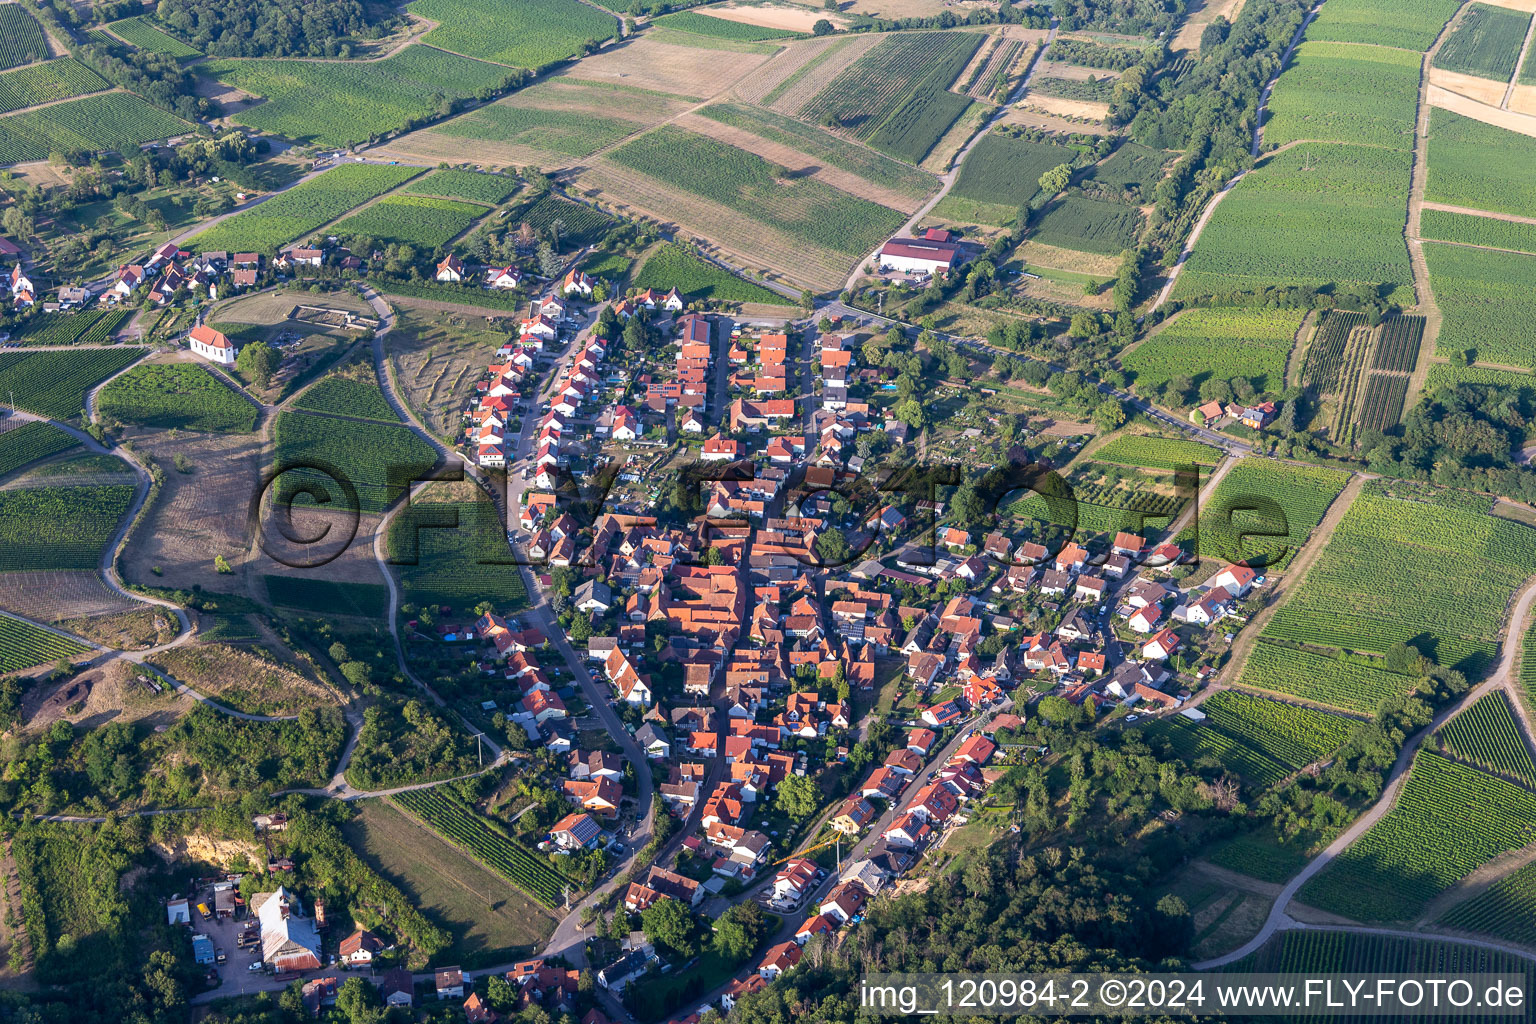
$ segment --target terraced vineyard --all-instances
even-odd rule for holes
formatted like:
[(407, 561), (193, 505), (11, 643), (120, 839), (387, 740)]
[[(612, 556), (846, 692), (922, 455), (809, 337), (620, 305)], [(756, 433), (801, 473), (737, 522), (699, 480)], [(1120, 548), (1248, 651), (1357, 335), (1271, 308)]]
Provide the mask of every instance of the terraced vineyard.
[(40, 352), (0, 352), (0, 393), (15, 394), (17, 407), (54, 419), (66, 420), (79, 416), (83, 408), (85, 393), (92, 386), (145, 354), (145, 350), (137, 348), (112, 348), (74, 351)]
[(1145, 435), (1123, 434), (1095, 451), (1092, 457), (1097, 461), (1137, 467), (1172, 470), (1184, 465), (1216, 466), (1224, 456), (1218, 449), (1200, 442), (1179, 438), (1168, 438)]
[(1394, 486), (1373, 481), (1353, 503), (1302, 584), (1278, 610), (1263, 635), (1287, 641), (1382, 654), (1395, 643), (1412, 642), (1442, 664), (1476, 671), (1494, 652), (1509, 597), (1536, 568), (1536, 531), (1520, 524), (1435, 500), (1438, 492), (1408, 492), (1407, 498), (1392, 497)]
[(48, 664), (87, 652), (89, 647), (31, 624), (6, 617), (0, 617), (0, 675), (40, 665)]
[(132, 151), (145, 142), (176, 137), (192, 131), (190, 123), (150, 105), (135, 95), (116, 92), (101, 94), (0, 118), (0, 164), (46, 159), (52, 151)]
[(1450, 908), (1438, 921), (1440, 925), (1531, 946), (1536, 946), (1536, 863), (1531, 863), (1500, 879), (1471, 899)]
[(1273, 572), (1283, 571), (1348, 482), (1348, 473), (1317, 467), (1305, 467), (1258, 458), (1247, 458), (1235, 464), (1222, 480), (1199, 515), (1201, 554), (1212, 554), (1231, 562), (1241, 562)]
[(80, 443), (73, 436), (49, 423), (29, 422), (0, 433), (0, 478), (28, 464), (69, 449)]
[(185, 244), (201, 251), (220, 249), (228, 251), (272, 251), (339, 217), (348, 211), (396, 187), (420, 172), (418, 168), (353, 163), (340, 165), (307, 182), (280, 194), (203, 232)]
[(1385, 700), (1399, 698), (1411, 689), (1416, 680), (1387, 671), (1383, 668), (1261, 639), (1251, 650), (1236, 685), (1283, 694), (1361, 714), (1374, 715)]
[(1449, 754), (1489, 771), (1528, 785), (1536, 785), (1536, 764), (1503, 693), (1497, 690), (1487, 694), (1465, 711), (1452, 718), (1435, 736)]
[(1419, 751), (1395, 807), (1301, 889), (1297, 898), (1307, 905), (1363, 921), (1403, 921), (1416, 917), (1428, 902), (1467, 873), (1497, 855), (1536, 840), (1536, 794), (1429, 751)]
[(260, 412), (253, 403), (235, 392), (203, 367), (190, 364), (142, 364), (112, 381), (98, 395), (100, 412), (121, 422), (168, 429), (244, 433), (254, 430)]
[(103, 549), (114, 535), (121, 519), (130, 506), (135, 489), (131, 484), (100, 486), (74, 486), (22, 489), (0, 492), (0, 572), (74, 569), (89, 570), (97, 568)]
[(19, 4), (0, 5), (0, 68), (8, 68), (43, 60), (48, 57), (48, 48), (40, 24)]
[[(1133, 374), (1137, 392), (1154, 396), (1176, 377), (1187, 377), (1197, 387), (1209, 378), (1228, 380), (1244, 378), (1258, 391), (1276, 390), (1283, 386), (1287, 358), (1306, 311), (1300, 310), (1275, 310), (1200, 308), (1185, 311), (1121, 358), (1122, 367)], [(1195, 395), (1180, 396), (1164, 394), (1163, 403), (1172, 406), (1195, 401)]]
[(61, 58), (0, 74), (0, 114), (41, 103), (50, 102), (109, 88), (109, 84), (87, 66), (72, 58)]
[(440, 794), (437, 788), (401, 792), (391, 798), (424, 822), (436, 832), (542, 904), (551, 908), (561, 905), (563, 897), (562, 889), (569, 881), (554, 870), (548, 860), (537, 855), (492, 826), (489, 821), (451, 798)]

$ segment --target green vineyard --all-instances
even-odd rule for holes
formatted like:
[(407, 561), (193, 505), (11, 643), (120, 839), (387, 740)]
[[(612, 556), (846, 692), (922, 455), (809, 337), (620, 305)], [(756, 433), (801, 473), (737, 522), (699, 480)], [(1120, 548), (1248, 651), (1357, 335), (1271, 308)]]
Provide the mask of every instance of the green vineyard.
[(55, 662), (62, 658), (69, 658), (90, 650), (86, 646), (28, 623), (7, 617), (0, 617), (0, 674), (18, 671), (29, 667)]
[(1413, 315), (1398, 315), (1387, 319), (1382, 323), (1381, 337), (1371, 365), (1372, 369), (1411, 373), (1416, 366), (1419, 349), (1425, 329), (1425, 317)]
[(1442, 925), (1536, 947), (1536, 863), (1530, 863), (1501, 879), (1475, 897), (1453, 907), (1437, 922)]
[(1536, 785), (1536, 766), (1503, 692), (1494, 691), (1486, 695), (1465, 711), (1453, 718), (1436, 734), (1447, 752), (1460, 759), (1528, 785)]
[(103, 550), (115, 534), (120, 521), (130, 506), (135, 489), (132, 485), (61, 487), (0, 491), (0, 571), (39, 571), (53, 569), (95, 569)]
[(1385, 700), (1400, 698), (1413, 686), (1415, 680), (1379, 668), (1261, 639), (1252, 649), (1237, 683), (1241, 686), (1283, 694), (1361, 714), (1374, 715)]
[(0, 393), (14, 394), (18, 408), (56, 419), (65, 420), (79, 416), (83, 408), (86, 391), (96, 383), (120, 370), (145, 354), (145, 350), (138, 348), (112, 348), (77, 351), (0, 353)]
[(1236, 691), (1221, 691), (1201, 706), (1207, 719), (1198, 724), (1182, 716), (1160, 719), (1144, 727), (1148, 739), (1165, 741), (1176, 756), (1193, 765), (1208, 757), (1259, 787), (1269, 786), (1292, 772), (1326, 756), (1344, 743), (1355, 723), (1341, 716)]
[(1340, 387), (1346, 346), (1351, 333), (1356, 327), (1365, 326), (1369, 319), (1362, 313), (1343, 312), (1334, 310), (1327, 313), (1318, 328), (1308, 349), (1303, 368), (1303, 382), (1316, 393), (1332, 393)]
[(1366, 383), (1356, 411), (1358, 425), (1364, 429), (1385, 430), (1395, 425), (1400, 421), (1405, 403), (1409, 384), (1409, 377), (1397, 374), (1373, 373), (1366, 376)]
[(1305, 467), (1261, 459), (1244, 459), (1231, 468), (1199, 514), (1200, 550), (1224, 559), (1282, 572), (1348, 482), (1348, 474), (1327, 468)]
[(1137, 467), (1172, 470), (1184, 465), (1216, 466), (1223, 456), (1221, 451), (1209, 445), (1184, 439), (1127, 434), (1116, 438), (1096, 451), (1092, 457), (1098, 461)]
[(548, 861), (500, 832), (486, 819), (451, 798), (440, 795), (435, 788), (402, 792), (392, 798), (449, 841), (504, 877), (515, 886), (541, 903), (552, 908), (561, 905), (567, 879), (555, 870)]
[(79, 443), (74, 437), (62, 430), (49, 424), (38, 422), (29, 422), (0, 434), (0, 478), (26, 465), (73, 447)]
[(398, 418), (375, 382), (357, 380), (337, 373), (323, 379), (305, 392), (292, 407), (299, 410), (390, 422), (398, 422)]
[(169, 429), (240, 433), (253, 431), (259, 416), (258, 408), (201, 366), (190, 364), (141, 364), (102, 387), (98, 397), (100, 413), (122, 422)]

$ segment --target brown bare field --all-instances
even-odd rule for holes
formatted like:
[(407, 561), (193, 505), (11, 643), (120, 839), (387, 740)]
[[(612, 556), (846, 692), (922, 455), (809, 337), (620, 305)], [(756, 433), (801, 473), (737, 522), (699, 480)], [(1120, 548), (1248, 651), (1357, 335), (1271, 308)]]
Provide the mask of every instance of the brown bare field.
[[(1431, 84), (1428, 89), (1427, 100), (1431, 106), (1437, 107), (1499, 127), (1536, 138), (1536, 116), (1511, 110), (1504, 110), (1449, 91), (1442, 87)], [(1528, 90), (1536, 90), (1536, 87), (1524, 87)]]
[(156, 694), (136, 680), (141, 675), (153, 678), (151, 672), (118, 659), (50, 686), (33, 687), (23, 695), (21, 718), (29, 730), (45, 729), (61, 718), (83, 726), (94, 728), (112, 721), (132, 722), (144, 720), (157, 727), (172, 724), (193, 706), (193, 698), (176, 694), (161, 681), (162, 693)]
[[(889, 18), (926, 17), (936, 16), (948, 11), (962, 21), (973, 10), (997, 11), (998, 5), (988, 0), (854, 0), (850, 3), (845, 0), (839, 5), (844, 12)], [(814, 0), (793, 0), (820, 9), (822, 5)]]
[(1502, 7), (1528, 13), (1536, 13), (1536, 0), (1483, 0), (1493, 6)]
[(1079, 132), (1100, 135), (1108, 134), (1109, 128), (1102, 123), (1084, 124), (1026, 108), (1021, 104), (1009, 111), (998, 123), (1002, 125), (1018, 125), (1058, 132)]
[(787, 78), (806, 64), (831, 48), (848, 45), (855, 37), (845, 36), (829, 36), (815, 39), (792, 42), (735, 85), (731, 92), (733, 96), (747, 102), (758, 103), (770, 92)]
[(1098, 123), (1108, 116), (1109, 104), (1087, 101), (1070, 100), (1031, 93), (1024, 98), (1023, 103), (1040, 112), (1062, 118), (1086, 118)]
[[(380, 517), (374, 515), (328, 512), (295, 504), (292, 510), (292, 523), (287, 528), (291, 535), (302, 538), (316, 538), (311, 545), (289, 544), (274, 528), (271, 508), (263, 510), (263, 530), (269, 547), (285, 560), (281, 561), (258, 549), (245, 565), (246, 579), (253, 581), (264, 575), (297, 576), (312, 579), (322, 573), (324, 579), (335, 582), (380, 584), (384, 582), (371, 548)], [(347, 538), (356, 523), (355, 537)]]
[(141, 650), (169, 641), (176, 636), (178, 629), (177, 619), (167, 608), (138, 605), (136, 609), (117, 613), (72, 619), (56, 623), (60, 628), (111, 648), (130, 651)]
[(1038, 77), (1085, 81), (1089, 79), (1118, 78), (1120, 73), (1108, 69), (1094, 68), (1047, 60), (1042, 62), (1037, 71)]
[(572, 79), (621, 84), (701, 101), (725, 91), (768, 59), (770, 55), (746, 53), (703, 53), (697, 48), (678, 45), (642, 36), (606, 49), (580, 61), (563, 76)]
[[(222, 554), (237, 571), (244, 562), (249, 541), (246, 525), (247, 509), (260, 484), (261, 442), (257, 435), (184, 435), (174, 438), (164, 431), (139, 432), (134, 439), (136, 445), (166, 468), (160, 493), (125, 549), (121, 570), (128, 581), (149, 586), (189, 588), (196, 584), (213, 591), (230, 592), (239, 588), (238, 576), (216, 573), (213, 557)], [(177, 454), (191, 462), (194, 471), (185, 474), (171, 468)], [(160, 567), (160, 576), (151, 570)]]
[(1430, 86), (1437, 86), (1451, 92), (1494, 107), (1501, 107), (1508, 81), (1497, 81), (1431, 67), (1429, 73)]
[(673, 122), (679, 127), (694, 131), (755, 154), (795, 172), (795, 178), (811, 177), (855, 195), (903, 212), (913, 212), (922, 202), (842, 169), (818, 162), (815, 158), (787, 146), (761, 138), (747, 131), (690, 113)]
[(1235, 21), (1241, 10), (1244, 0), (1196, 0), (1191, 5), (1184, 22), (1171, 44), (1171, 50), (1185, 52), (1198, 50), (1202, 31), (1219, 15), (1231, 22)]
[(808, 285), (824, 291), (842, 284), (852, 263), (846, 256), (792, 238), (727, 207), (679, 191), (653, 179), (601, 159), (579, 174), (578, 188), (600, 190), (606, 203), (617, 206), (621, 211), (636, 212), (661, 222), (679, 224), (690, 239), (694, 236), (710, 239), (743, 268), (773, 271), (798, 285)]
[(280, 715), (295, 714), (300, 710), (336, 704), (335, 694), (309, 673), (281, 660), (271, 651), (259, 645), (206, 644), (176, 647), (153, 656), (153, 664), (193, 690), (236, 710), (252, 714)]
[(422, 310), (399, 301), (396, 326), (387, 337), (386, 348), (397, 390), (424, 424), (441, 437), (457, 439), (463, 411), (473, 393), (474, 384), (485, 371), (510, 324), (510, 318), (491, 318), (463, 313)]
[(54, 623), (89, 616), (115, 614), (138, 608), (140, 603), (123, 596), (110, 588), (96, 571), (52, 571), (0, 573), (0, 608), (31, 618)]
[(839, 25), (845, 24), (848, 19), (827, 12), (783, 5), (759, 5), (730, 4), (722, 6), (712, 6), (695, 12), (705, 15), (736, 22), (809, 34), (817, 21), (825, 18)]
[(792, 115), (797, 113), (838, 75), (843, 69), (882, 42), (880, 34), (869, 33), (848, 39), (847, 44), (839, 48), (826, 59), (808, 71), (781, 94), (770, 107), (778, 112)]
[[(297, 289), (284, 289), (233, 298), (219, 305), (208, 317), (208, 321), (266, 325), (283, 324), (297, 305), (302, 304), (324, 308), (349, 310), (365, 315), (371, 315), (371, 307), (360, 297), (348, 291), (339, 291), (317, 296)], [(303, 325), (312, 330), (314, 325)]]
[(1119, 263), (1117, 258), (1053, 246), (1034, 241), (1026, 241), (1015, 248), (1015, 257), (1036, 265), (1049, 268), (1108, 277), (1115, 276)]
[(1510, 110), (1520, 114), (1536, 115), (1536, 86), (1530, 85), (1521, 85), (1517, 84), (1512, 93), (1509, 106)]

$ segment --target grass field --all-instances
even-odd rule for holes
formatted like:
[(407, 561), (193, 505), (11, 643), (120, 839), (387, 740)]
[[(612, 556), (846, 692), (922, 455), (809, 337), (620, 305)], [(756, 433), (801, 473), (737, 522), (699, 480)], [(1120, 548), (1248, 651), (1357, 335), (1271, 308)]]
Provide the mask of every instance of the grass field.
[(1297, 898), (1305, 904), (1362, 921), (1398, 921), (1412, 919), (1435, 896), (1476, 867), (1502, 852), (1524, 846), (1536, 835), (1536, 794), (1426, 750), (1415, 756), (1412, 769), (1393, 809), (1301, 889)]
[(83, 410), (86, 391), (101, 380), (115, 373), (144, 354), (144, 348), (113, 348), (78, 351), (0, 352), (0, 393), (15, 395), (15, 407), (55, 419), (68, 420), (79, 416)]
[(369, 618), (383, 617), (387, 609), (387, 587), (383, 584), (348, 583), (305, 577), (265, 575), (263, 579), (266, 586), (269, 600), (276, 606), (332, 615), (346, 614)]
[(0, 572), (68, 569), (96, 569), (103, 550), (115, 534), (119, 522), (130, 506), (135, 488), (131, 485), (67, 486), (22, 489), (0, 492)]
[(32, 66), (0, 74), (0, 114), (46, 102), (50, 102), (109, 88), (109, 84), (87, 66), (72, 58), (61, 58)]
[(39, 665), (49, 664), (84, 653), (89, 649), (84, 645), (28, 623), (6, 617), (0, 617), (0, 675), (16, 672)]
[(1413, 147), (1421, 58), (1417, 53), (1389, 48), (1308, 41), (1298, 48), (1292, 63), (1280, 77), (1268, 105), (1264, 144), (1275, 147), (1296, 139), (1356, 143), (1408, 150)]
[(650, 255), (641, 266), (632, 283), (637, 288), (677, 289), (690, 300), (724, 301), (792, 306), (795, 302), (767, 288), (741, 278), (707, 261), (687, 246), (674, 242), (666, 242)]
[(1077, 155), (1076, 150), (1050, 143), (1038, 143), (993, 132), (983, 137), (963, 162), (955, 184), (949, 195), (997, 206), (1011, 221), (1019, 207), (1028, 203), (1039, 191), (1038, 178), (1058, 165), (1071, 162)]
[(1117, 203), (1109, 203), (1077, 196), (1067, 196), (1049, 205), (1029, 236), (1031, 240), (1058, 247), (1108, 255), (1117, 255), (1127, 248), (1134, 248), (1142, 225), (1142, 217), (1138, 208)]
[(1510, 250), (1536, 255), (1536, 225), (1527, 224), (1426, 208), (1421, 212), (1421, 234), (1423, 238)]
[(410, 193), (496, 205), (503, 201), (520, 187), (517, 180), (506, 176), (450, 169), (436, 171), (413, 183), (409, 189)]
[(614, 162), (676, 188), (734, 209), (796, 238), (856, 258), (866, 255), (901, 226), (906, 215), (886, 207), (854, 196), (814, 179), (793, 179), (786, 170), (756, 155), (668, 125), (619, 147), (609, 155)]
[[(524, 606), (528, 599), (495, 507), (488, 501), (446, 502), (417, 497), (409, 512), (400, 514), (389, 524), (388, 547), (390, 561), (400, 580), (404, 602), (424, 606), (448, 606), (459, 614), (468, 614), (481, 601), (491, 601), (502, 614)], [(457, 526), (435, 526), (452, 522), (457, 516)]]
[(49, 56), (47, 44), (41, 26), (20, 4), (10, 5), (0, 5), (0, 68), (7, 68), (43, 60)]
[(1112, 155), (1092, 169), (1089, 178), (1100, 185), (1127, 190), (1134, 188), (1140, 189), (1145, 197), (1150, 195), (1150, 190), (1162, 177), (1169, 158), (1168, 153), (1132, 142), (1127, 142), (1119, 146)]
[(141, 364), (112, 381), (97, 395), (101, 413), (122, 422), (160, 428), (241, 433), (253, 430), (259, 416), (258, 408), (200, 366), (192, 364)]
[(308, 674), (297, 669), (294, 664), (282, 661), (271, 651), (260, 645), (203, 642), (181, 646), (152, 655), (151, 663), (182, 683), (225, 706), (244, 713), (274, 716), (295, 715), (306, 709), (334, 706), (335, 695)]
[(0, 477), (4, 477), (24, 466), (71, 448), (79, 444), (75, 437), (50, 424), (38, 422), (27, 422), (0, 434)]
[(408, 9), (439, 24), (423, 38), (424, 42), (448, 51), (535, 71), (580, 53), (585, 42), (609, 40), (618, 33), (617, 19), (577, 0), (413, 0)]
[(281, 412), (273, 428), (276, 468), (282, 476), (279, 495), (294, 494), (296, 507), (308, 500), (296, 495), (305, 481), (315, 481), (329, 493), (331, 502), (342, 508), (351, 507), (342, 487), (325, 475), (344, 477), (356, 489), (358, 506), (362, 512), (382, 512), (406, 491), (410, 481), (435, 465), (436, 454), (428, 444), (406, 427), (382, 423), (352, 421), (310, 414)]
[(384, 800), (359, 801), (357, 816), (343, 828), (349, 844), (376, 870), (401, 889), (430, 920), (447, 930), (455, 941), (434, 959), (440, 964), (459, 964), (467, 970), (528, 955), (552, 933), (554, 922), (548, 912), (493, 873)]
[(1301, 145), (1264, 160), (1216, 207), (1175, 288), (1176, 296), (1220, 294), (1278, 284), (1356, 283), (1409, 287), (1413, 277), (1403, 234), (1412, 157), (1408, 152), (1356, 146)]
[(1530, 172), (1536, 157), (1536, 139), (1512, 132), (1435, 107), (1431, 112), (1425, 198), (1430, 201), (1528, 217), (1536, 207), (1536, 176)]
[(1191, 463), (1202, 466), (1215, 466), (1221, 461), (1222, 452), (1204, 443), (1178, 438), (1166, 438), (1143, 435), (1127, 434), (1118, 437), (1093, 452), (1093, 460), (1129, 466), (1159, 469), (1174, 469)]
[(220, 249), (230, 251), (271, 251), (312, 231), (344, 214), (349, 210), (394, 188), (419, 173), (421, 169), (368, 164), (343, 164), (229, 219), (203, 232), (187, 244), (201, 250)]
[(395, 195), (386, 197), (335, 225), (333, 229), (337, 235), (359, 235), (387, 244), (406, 244), (438, 251), (488, 212), (485, 206), (449, 199), (409, 195)]
[(234, 114), (241, 124), (304, 142), (343, 147), (405, 127), (411, 122), (437, 115), (444, 100), (491, 96), (505, 89), (517, 73), (507, 68), (423, 46), (412, 46), (382, 61), (320, 62), (297, 60), (213, 60), (199, 66), (207, 74), (267, 100)]
[(1435, 346), (1442, 355), (1473, 348), (1479, 360), (1536, 368), (1536, 341), (1529, 328), (1536, 313), (1536, 258), (1527, 255), (1471, 249), (1462, 246), (1425, 244), (1424, 251), (1436, 300), (1445, 318)]
[(1260, 639), (1252, 648), (1237, 685), (1283, 694), (1361, 714), (1375, 714), (1384, 700), (1399, 698), (1410, 689), (1415, 680), (1372, 666)]
[(140, 50), (181, 58), (197, 57), (202, 54), (197, 49), (169, 35), (138, 15), (109, 23), (106, 28)]
[(150, 105), (135, 95), (124, 93), (103, 93), (0, 119), (0, 164), (47, 159), (50, 153), (59, 151), (134, 150), (142, 143), (179, 136), (193, 129), (188, 122)]
[(1364, 43), (1422, 52), (1426, 51), (1460, 5), (1459, 0), (1403, 0), (1399, 2), (1384, 0), (1340, 0), (1326, 4), (1308, 31), (1308, 39)]
[[(1263, 634), (1282, 640), (1381, 654), (1394, 644), (1408, 641), (1443, 664), (1477, 670), (1494, 651), (1508, 598), (1536, 568), (1536, 530), (1454, 504), (1456, 495), (1410, 490), (1407, 498), (1390, 497), (1387, 486), (1372, 482), (1354, 501), (1300, 587), (1271, 619)], [(1468, 564), (1478, 565), (1476, 574), (1465, 571)]]
[(1532, 17), (1530, 13), (1474, 2), (1466, 12), (1457, 27), (1441, 46), (1433, 62), (1433, 66), (1451, 71), (1507, 82), (1514, 74), (1526, 33)]
[(1199, 516), (1201, 554), (1213, 554), (1230, 562), (1244, 561), (1255, 567), (1263, 566), (1272, 572), (1283, 571), (1349, 480), (1347, 473), (1330, 469), (1298, 466), (1259, 458), (1248, 458), (1236, 463), (1223, 478)]
[(1177, 377), (1188, 377), (1196, 388), (1207, 379), (1245, 378), (1260, 392), (1283, 388), (1287, 357), (1306, 311), (1298, 310), (1220, 309), (1199, 308), (1188, 310), (1122, 358), (1122, 366), (1133, 375), (1138, 392), (1153, 393)]

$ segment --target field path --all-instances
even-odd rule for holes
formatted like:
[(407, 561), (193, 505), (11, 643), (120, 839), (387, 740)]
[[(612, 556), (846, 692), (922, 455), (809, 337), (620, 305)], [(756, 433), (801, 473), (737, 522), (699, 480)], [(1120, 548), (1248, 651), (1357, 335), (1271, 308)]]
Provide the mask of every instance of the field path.
[[(1222, 956), (1193, 964), (1193, 970), (1207, 970), (1233, 963), (1260, 949), (1278, 930), (1303, 927), (1284, 911), (1306, 882), (1323, 869), (1394, 807), (1413, 758), (1424, 741), (1448, 721), (1490, 692), (1508, 687), (1518, 671), (1517, 656), (1520, 645), (1512, 640), (1527, 620), (1532, 604), (1536, 599), (1536, 577), (1531, 577), (1522, 585), (1507, 621), (1508, 637), (1502, 646), (1499, 662), (1488, 678), (1462, 695), (1459, 699), (1436, 714), (1431, 722), (1405, 741), (1394, 764), (1378, 801), (1302, 869), (1281, 891), (1260, 931), (1244, 945)], [(1418, 933), (1362, 927), (1354, 929), (1364, 933), (1396, 934), (1423, 937)], [(1498, 944), (1481, 943), (1491, 948), (1506, 949)], [(1520, 955), (1530, 958), (1530, 952), (1520, 951)]]
[(1502, 108), (1509, 109), (1515, 87), (1518, 83), (1521, 72), (1524, 67), (1532, 45), (1533, 37), (1536, 37), (1536, 18), (1533, 18), (1528, 28), (1521, 50), (1501, 104)]
[[(1536, 225), (1536, 217), (1496, 212), (1459, 206), (1431, 201), (1423, 201), (1420, 205), (1422, 209), (1434, 210), (1461, 214), (1527, 225)], [(1536, 19), (1533, 19), (1533, 25), (1536, 25)]]
[(1427, 184), (1427, 148), (1431, 107), (1429, 103), (1430, 67), (1440, 48), (1467, 8), (1463, 7), (1443, 28), (1422, 59), (1421, 65), (1411, 179), (1405, 234), (1413, 277), (1418, 312), (1425, 316), (1425, 329), (1404, 401), (1404, 412), (1415, 405), (1426, 383), (1443, 317), (1434, 296), (1421, 236), (1421, 222)]

